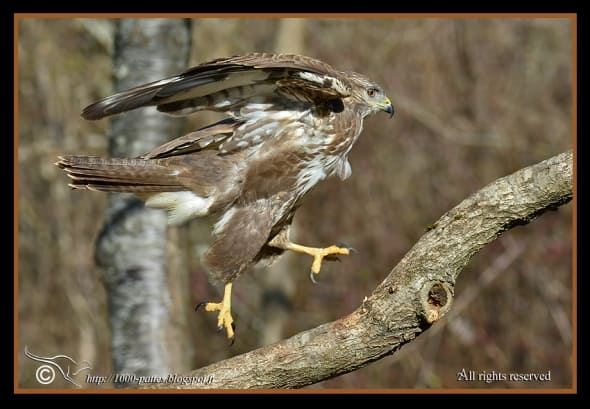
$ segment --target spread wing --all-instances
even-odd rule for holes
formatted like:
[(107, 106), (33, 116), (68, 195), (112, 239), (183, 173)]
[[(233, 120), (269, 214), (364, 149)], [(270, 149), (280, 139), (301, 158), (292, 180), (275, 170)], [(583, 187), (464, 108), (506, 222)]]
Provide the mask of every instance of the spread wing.
[(278, 54), (252, 53), (247, 55), (218, 59), (194, 67), (178, 75), (157, 81), (115, 94), (85, 108), (81, 115), (86, 119), (97, 119), (146, 106), (156, 106), (159, 111), (175, 115), (184, 115), (200, 110), (223, 111), (234, 117), (240, 117), (240, 109), (251, 104), (262, 104), (287, 105), (291, 103), (301, 102), (322, 105), (349, 96), (352, 92), (350, 83), (346, 80), (346, 76), (325, 63), (308, 57), (291, 54)]

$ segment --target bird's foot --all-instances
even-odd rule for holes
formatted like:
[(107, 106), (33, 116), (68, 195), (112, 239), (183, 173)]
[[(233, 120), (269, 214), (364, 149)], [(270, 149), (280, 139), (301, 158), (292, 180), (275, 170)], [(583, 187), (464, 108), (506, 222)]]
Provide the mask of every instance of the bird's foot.
[(288, 243), (287, 249), (297, 252), (309, 255), (314, 258), (311, 267), (310, 278), (312, 282), (316, 283), (314, 276), (320, 273), (322, 263), (324, 259), (333, 260), (339, 260), (337, 256), (340, 255), (348, 255), (355, 250), (344, 245), (334, 245), (324, 248), (317, 248), (304, 246), (293, 243)]
[(334, 245), (324, 248), (319, 248), (304, 246), (290, 241), (288, 235), (288, 229), (285, 229), (271, 240), (268, 244), (273, 247), (279, 248), (283, 250), (288, 250), (309, 255), (314, 258), (311, 267), (310, 278), (312, 282), (316, 283), (314, 276), (315, 275), (319, 274), (324, 259), (339, 261), (338, 255), (348, 255), (352, 252), (356, 252), (354, 249), (343, 244)]
[(351, 250), (351, 249), (347, 247), (342, 247), (334, 245), (324, 248), (309, 248), (310, 252), (311, 253), (307, 253), (312, 256), (314, 259), (312, 263), (311, 270), (312, 274), (319, 274), (324, 257), (325, 258), (338, 260), (338, 255), (349, 255)]
[(230, 341), (230, 345), (233, 345), (235, 338), (235, 326), (233, 318), (231, 314), (231, 282), (225, 285), (224, 297), (220, 303), (213, 303), (209, 302), (199, 303), (195, 308), (195, 312), (203, 305), (206, 311), (211, 312), (219, 311), (217, 325), (218, 331), (222, 331), (225, 328), (227, 336)]

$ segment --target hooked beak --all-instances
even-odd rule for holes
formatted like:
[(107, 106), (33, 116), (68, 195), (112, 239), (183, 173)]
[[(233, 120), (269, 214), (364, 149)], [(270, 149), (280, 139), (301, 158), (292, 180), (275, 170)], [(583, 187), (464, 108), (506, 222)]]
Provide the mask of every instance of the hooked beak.
[(395, 111), (393, 106), (391, 100), (387, 97), (385, 101), (381, 107), (380, 108), (387, 113), (390, 114), (390, 118), (393, 117)]

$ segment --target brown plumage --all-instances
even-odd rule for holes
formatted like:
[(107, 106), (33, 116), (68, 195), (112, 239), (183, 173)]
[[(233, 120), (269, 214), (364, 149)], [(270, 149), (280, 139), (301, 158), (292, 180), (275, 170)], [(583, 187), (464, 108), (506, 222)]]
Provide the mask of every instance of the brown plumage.
[(170, 224), (179, 224), (196, 217), (212, 214), (220, 215), (213, 232), (215, 240), (205, 255), (205, 262), (214, 275), (226, 283), (226, 293), (221, 304), (206, 303), (207, 311), (220, 311), (218, 325), (225, 328), (233, 340), (233, 320), (230, 313), (231, 282), (254, 263), (271, 259), (288, 249), (313, 255), (312, 276), (318, 273), (324, 257), (336, 254), (348, 254), (348, 250), (334, 246), (324, 249), (314, 249), (291, 243), (288, 237), (291, 221), (304, 196), (320, 181), (334, 174), (345, 180), (352, 172), (346, 156), (361, 132), (363, 120), (367, 115), (383, 110), (393, 116), (393, 106), (380, 87), (360, 74), (338, 71), (323, 62), (300, 55), (251, 53), (243, 56), (218, 59), (192, 68), (179, 75), (147, 84), (110, 96), (84, 109), (82, 116), (87, 119), (97, 119), (142, 107), (155, 105), (159, 111), (174, 115), (184, 115), (203, 110), (226, 112), (229, 118), (171, 141), (135, 159), (110, 159), (82, 156), (61, 156), (56, 164), (67, 172), (73, 188), (113, 192), (132, 192), (144, 199), (147, 206), (168, 210)]

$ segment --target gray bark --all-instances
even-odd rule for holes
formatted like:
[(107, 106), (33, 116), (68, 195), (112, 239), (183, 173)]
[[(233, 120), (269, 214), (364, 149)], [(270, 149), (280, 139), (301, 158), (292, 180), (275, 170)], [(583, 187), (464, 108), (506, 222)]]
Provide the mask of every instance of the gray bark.
[[(113, 371), (120, 374), (161, 375), (170, 373), (173, 346), (168, 333), (170, 318), (170, 295), (167, 282), (166, 249), (167, 220), (164, 211), (143, 208), (143, 204), (132, 195), (114, 194), (109, 197), (105, 224), (97, 242), (96, 254), (97, 264), (104, 269), (104, 279), (107, 287), (112, 341)], [(116, 22), (114, 56), (115, 92), (181, 72), (187, 65), (190, 46), (190, 22), (180, 19), (121, 19)], [(181, 120), (167, 117), (150, 108), (135, 111), (114, 117), (109, 137), (111, 157), (136, 157), (169, 140), (182, 134), (184, 124)], [(114, 386), (125, 386), (122, 382)]]
[(173, 388), (298, 388), (357, 369), (393, 353), (428, 329), (450, 310), (453, 298), (455, 282), (462, 270), (480, 249), (513, 227), (526, 224), (547, 210), (551, 210), (570, 201), (572, 197), (572, 152), (566, 152), (497, 180), (477, 192), (441, 217), (404, 257), (370, 296), (366, 297), (355, 311), (349, 315), (330, 323), (324, 324), (277, 343), (196, 370), (188, 374), (194, 381), (186, 377), (183, 383), (151, 385), (151, 387)]

